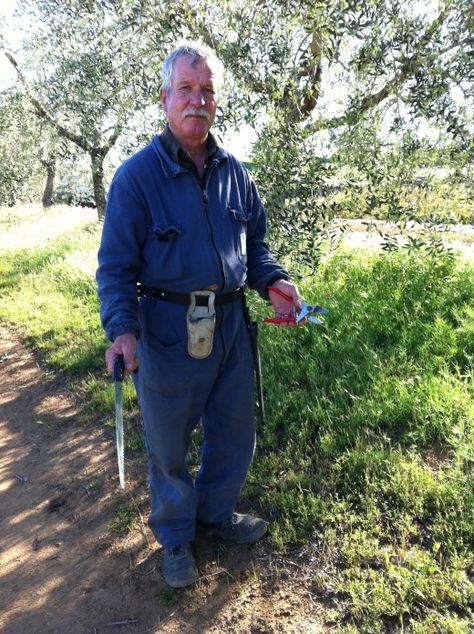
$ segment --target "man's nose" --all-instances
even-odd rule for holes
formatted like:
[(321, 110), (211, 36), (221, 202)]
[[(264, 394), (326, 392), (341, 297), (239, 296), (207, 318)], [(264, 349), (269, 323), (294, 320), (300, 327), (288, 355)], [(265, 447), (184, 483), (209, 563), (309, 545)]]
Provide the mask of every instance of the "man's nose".
[(200, 89), (196, 89), (192, 91), (191, 97), (191, 101), (192, 105), (198, 107), (202, 107), (205, 103), (205, 99), (203, 91)]

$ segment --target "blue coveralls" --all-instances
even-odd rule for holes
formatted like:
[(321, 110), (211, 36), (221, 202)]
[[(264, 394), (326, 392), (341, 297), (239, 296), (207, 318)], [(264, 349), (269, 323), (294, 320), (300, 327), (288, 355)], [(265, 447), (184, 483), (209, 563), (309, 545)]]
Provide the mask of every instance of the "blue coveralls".
[[(274, 260), (264, 241), (266, 226), (265, 214), (255, 186), (244, 167), (230, 154), (219, 147), (207, 171), (205, 183), (170, 158), (158, 137), (125, 162), (117, 171), (110, 188), (100, 249), (97, 276), (103, 326), (110, 340), (130, 331), (138, 337), (137, 353), (139, 368), (136, 384), (144, 424), (151, 494), (150, 526), (159, 542), (168, 548), (194, 540), (196, 518), (210, 524), (231, 518), (254, 453), (255, 431), (253, 404), (253, 364), (250, 339), (240, 300), (216, 308), (216, 328), (212, 354), (204, 359), (191, 358), (187, 351), (186, 306), (144, 297), (137, 300), (137, 282), (181, 293), (218, 286), (217, 294), (235, 291), (246, 284), (267, 298), (265, 289), (270, 280), (289, 276)], [(193, 483), (185, 462), (192, 431), (201, 419), (203, 424), (204, 440), (200, 470)]]

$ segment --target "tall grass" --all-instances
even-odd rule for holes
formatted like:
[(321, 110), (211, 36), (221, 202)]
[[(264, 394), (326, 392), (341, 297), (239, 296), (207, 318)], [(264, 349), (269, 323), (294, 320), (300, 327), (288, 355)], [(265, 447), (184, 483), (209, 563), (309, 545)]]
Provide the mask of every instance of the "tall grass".
[(265, 330), (262, 349), (268, 414), (247, 492), (256, 496), (273, 519), (273, 540), (277, 549), (304, 542), (315, 561), (314, 593), (328, 598), (355, 621), (354, 631), (380, 632), (390, 624), (426, 632), (467, 632), (473, 591), (474, 490), (472, 476), (474, 440), (474, 272), (471, 264), (465, 266), (443, 255), (399, 252), (375, 257), (356, 256), (352, 253), (333, 256), (301, 290), (307, 299), (323, 302), (330, 310), (323, 329)]
[[(350, 252), (333, 255), (301, 286), (302, 296), (330, 308), (324, 326), (285, 330), (262, 325), (261, 345), (267, 413), (265, 427), (260, 429), (257, 453), (243, 496), (246, 505), (262, 511), (271, 522), (271, 540), (274, 550), (287, 553), (295, 549), (313, 572), (309, 592), (328, 603), (327, 615), (342, 632), (412, 631), (417, 632), (468, 632), (472, 617), (474, 496), (472, 473), (474, 438), (474, 266), (440, 254), (436, 256), (417, 251), (370, 256)], [(18, 328), (53, 370), (62, 373), (83, 396), (89, 420), (111, 420), (112, 396), (103, 368), (103, 353), (107, 344), (100, 328), (93, 273), (100, 227), (89, 224), (30, 251), (13, 250), (0, 260), (0, 319)], [(262, 316), (270, 310), (259, 298), (251, 297), (253, 313)], [(129, 409), (137, 406), (130, 386), (127, 395)]]

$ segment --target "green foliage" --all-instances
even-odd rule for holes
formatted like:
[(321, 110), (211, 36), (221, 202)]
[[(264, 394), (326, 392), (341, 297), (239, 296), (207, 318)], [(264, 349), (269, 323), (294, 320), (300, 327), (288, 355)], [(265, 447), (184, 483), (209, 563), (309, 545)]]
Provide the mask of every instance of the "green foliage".
[[(72, 377), (103, 369), (102, 359), (105, 348), (105, 341), (99, 327), (98, 306), (95, 283), (91, 270), (95, 263), (95, 251), (100, 229), (100, 225), (88, 225), (85, 229), (62, 236), (48, 247), (14, 251), (5, 253), (0, 264), (1, 281), (0, 288), (3, 298), (0, 308), (0, 318), (16, 324), (27, 332), (27, 336), (32, 345), (41, 351), (46, 361), (51, 367)], [(22, 301), (13, 301), (16, 294)], [(27, 217), (25, 226), (29, 226)]]
[(50, 125), (41, 120), (36, 116), (32, 106), (24, 96), (14, 88), (0, 95), (0, 161), (2, 165), (0, 176), (0, 205), (12, 206), (16, 204), (40, 200), (45, 187), (47, 163), (54, 168), (57, 183), (52, 181), (53, 188), (57, 185), (55, 202), (59, 201), (62, 194), (68, 204), (80, 204), (80, 196), (69, 196), (72, 191), (82, 190), (82, 200), (86, 192), (91, 199), (90, 173), (85, 179), (83, 167), (78, 159), (78, 154), (65, 139), (60, 140)]
[(27, 107), (23, 98), (18, 93), (5, 91), (0, 96), (0, 163), (2, 167), (0, 171), (0, 205), (12, 206), (18, 202), (28, 202), (39, 197), (41, 190), (41, 175), (42, 169), (39, 161), (38, 146), (40, 142), (39, 130), (33, 116)]
[(474, 208), (469, 183), (472, 178), (473, 162), (467, 156), (461, 168), (454, 159), (455, 154), (463, 155), (461, 148), (441, 137), (434, 143), (421, 140), (413, 127), (396, 118), (390, 130), (397, 129), (397, 137), (385, 140), (381, 127), (381, 117), (373, 115), (364, 118), (338, 136), (336, 143), (338, 149), (334, 156), (339, 168), (337, 173), (340, 187), (330, 198), (338, 216), (345, 217), (366, 217), (403, 222), (412, 221), (432, 223), (468, 223), (474, 216)]
[[(331, 233), (330, 221), (335, 218), (359, 218), (387, 220), (396, 223), (401, 235), (414, 222), (422, 223), (425, 230), (412, 243), (414, 247), (425, 246), (434, 251), (444, 248), (434, 235), (431, 229), (442, 228), (439, 223), (469, 223), (474, 216), (471, 182), (473, 174), (472, 156), (462, 167), (458, 166), (441, 142), (435, 147), (418, 139), (414, 131), (407, 126), (404, 134), (393, 140), (386, 140), (381, 130), (381, 117), (373, 116), (363, 118), (334, 139), (334, 150), (331, 157), (323, 160), (317, 155), (314, 138), (307, 139), (299, 126), (289, 127), (281, 122), (268, 125), (255, 146), (253, 169), (252, 173), (266, 204), (272, 248), (280, 259), (290, 254), (292, 261), (305, 265), (305, 271), (312, 271), (324, 253), (323, 245), (336, 236)], [(384, 247), (392, 250), (398, 247), (387, 235)]]
[(70, 2), (58, 4), (49, 0), (32, 1), (20, 0), (19, 7), (25, 18), (25, 42), (29, 56), (27, 61), (33, 81), (33, 92), (47, 110), (55, 112), (55, 120), (67, 120), (69, 130), (84, 137), (84, 146), (98, 148), (102, 136), (107, 136), (106, 128), (123, 121), (125, 113), (131, 114), (138, 101), (143, 97), (142, 82), (146, 71), (145, 60), (141, 58), (140, 34), (132, 26), (132, 15), (126, 12), (127, 3), (123, 3), (124, 11), (112, 9), (107, 3)]
[(37, 117), (51, 126), (64, 142), (69, 141), (89, 155), (94, 196), (99, 218), (103, 216), (105, 205), (104, 160), (120, 135), (134, 119), (135, 112), (152, 104), (151, 94), (156, 95), (159, 87), (156, 80), (156, 41), (160, 42), (161, 50), (169, 39), (177, 37), (179, 31), (172, 28), (173, 7), (160, 3), (146, 9), (127, 1), (112, 4), (73, 1), (59, 4), (51, 0), (20, 0), (17, 10), (23, 15), (25, 59), (18, 61), (9, 57), (17, 70), (24, 93), (32, 104)]
[[(465, 335), (473, 328), (474, 270), (444, 256), (398, 253), (371, 258), (357, 257), (353, 253), (335, 255), (321, 267), (317, 275), (304, 281), (301, 292), (306, 299), (322, 303), (330, 309), (323, 328), (306, 327), (300, 330), (263, 330), (262, 350), (267, 418), (246, 492), (257, 496), (272, 518), (272, 541), (279, 550), (304, 539), (321, 545), (315, 552), (315, 568), (326, 572), (315, 580), (315, 593), (330, 599), (357, 624), (356, 631), (379, 632), (387, 623), (422, 623), (435, 610), (441, 623), (456, 623), (459, 631), (465, 631), (473, 589), (468, 573), (471, 564), (474, 518), (474, 489), (470, 475), (474, 456), (474, 370), (473, 339)], [(456, 609), (462, 617), (455, 620), (449, 609)]]
[[(71, 374), (97, 370), (102, 364), (98, 361), (97, 353), (104, 350), (104, 343), (98, 331), (97, 303), (93, 281), (78, 274), (76, 278), (69, 276), (63, 257), (50, 254), (46, 257), (42, 254), (17, 253), (15, 259), (16, 271), (9, 274), (7, 267), (13, 266), (8, 256), (1, 266), (2, 272), (6, 272), (3, 284), (18, 282), (17, 291), (23, 298), (24, 306), (14, 306), (9, 302), (5, 302), (1, 310), (2, 317), (23, 325), (29, 324), (29, 338), (32, 344), (41, 348), (48, 363)], [(23, 277), (21, 271), (26, 269), (30, 273)], [(51, 316), (48, 320), (43, 319), (45, 312)], [(65, 248), (72, 248), (72, 244), (68, 244)]]
[(120, 506), (117, 510), (115, 516), (110, 525), (111, 530), (119, 535), (124, 536), (130, 532), (140, 516), (140, 509), (133, 499), (130, 503)]
[(321, 255), (321, 246), (325, 239), (324, 231), (325, 221), (332, 219), (335, 215), (334, 205), (326, 195), (328, 188), (327, 184), (334, 172), (334, 166), (314, 156), (314, 149), (311, 143), (305, 142), (297, 126), (289, 130), (280, 123), (268, 126), (257, 142), (253, 158), (255, 167), (252, 172), (264, 200), (268, 215), (269, 235), (273, 250), (279, 259), (291, 254), (292, 261), (304, 264), (312, 270)]
[[(472, 551), (474, 519), (474, 489), (472, 479), (474, 452), (474, 267), (443, 255), (431, 255), (422, 250), (370, 256), (341, 252), (323, 261), (315, 275), (306, 277), (301, 286), (303, 298), (329, 307), (324, 326), (284, 330), (262, 325), (261, 347), (267, 415), (265, 427), (258, 430), (257, 453), (243, 494), (249, 503), (260, 506), (271, 523), (270, 541), (276, 551), (284, 552), (295, 546), (302, 548), (313, 565), (312, 593), (326, 602), (340, 631), (376, 633), (383, 631), (443, 632), (466, 633), (473, 616)], [(113, 397), (103, 370), (103, 351), (106, 345), (98, 320), (93, 275), (98, 230), (88, 226), (36, 250), (7, 253), (1, 260), (0, 318), (21, 330), (53, 369), (66, 375), (93, 411), (95, 420), (109, 423)], [(135, 504), (124, 505), (113, 524), (114, 530), (126, 533), (139, 515)], [(138, 424), (127, 429), (128, 450), (142, 450)], [(128, 413), (137, 409), (131, 385), (124, 394)], [(269, 311), (262, 301), (252, 296), (253, 313), (262, 316)], [(1, 220), (13, 222), (7, 212)]]
[[(411, 2), (335, 3), (276, 2), (259, 4), (224, 3), (230, 28), (224, 38), (219, 38), (218, 49), (232, 71), (235, 80), (231, 103), (236, 126), (240, 117), (261, 130), (254, 154), (256, 180), (267, 205), (272, 242), (278, 255), (291, 253), (291, 259), (310, 266), (318, 260), (328, 221), (335, 216), (352, 217), (366, 216), (405, 221), (414, 219), (432, 222), (469, 222), (472, 217), (472, 152), (469, 104), (472, 97), (465, 79), (472, 73), (467, 57), (468, 25), (465, 19), (467, 5), (449, 2), (439, 8), (421, 5), (414, 10)], [(428, 121), (446, 136), (436, 141), (436, 156), (429, 147), (421, 147), (422, 131)], [(464, 85), (463, 99), (456, 97), (457, 83)], [(441, 166), (439, 162), (443, 147), (445, 156)], [(440, 167), (446, 172), (440, 183)], [(434, 156), (439, 160), (432, 172)]]

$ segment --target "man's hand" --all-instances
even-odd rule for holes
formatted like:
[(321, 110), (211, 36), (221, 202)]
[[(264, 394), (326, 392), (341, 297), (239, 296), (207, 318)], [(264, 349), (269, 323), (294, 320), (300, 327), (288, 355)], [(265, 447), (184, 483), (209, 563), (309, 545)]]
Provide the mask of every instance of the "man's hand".
[(138, 366), (136, 355), (137, 340), (134, 334), (130, 333), (125, 333), (117, 337), (112, 345), (106, 350), (105, 359), (108, 372), (112, 374), (115, 360), (118, 355), (123, 355), (125, 370), (124, 375), (125, 377), (131, 374)]
[[(297, 310), (301, 310), (301, 300), (297, 286), (286, 280), (282, 279), (275, 282), (268, 289), (268, 294), (275, 311), (275, 319), (285, 319), (292, 316), (294, 306)], [(276, 288), (291, 299), (286, 299), (276, 292), (272, 292), (271, 288)], [(292, 323), (287, 324), (284, 323), (280, 325), (297, 325)]]

